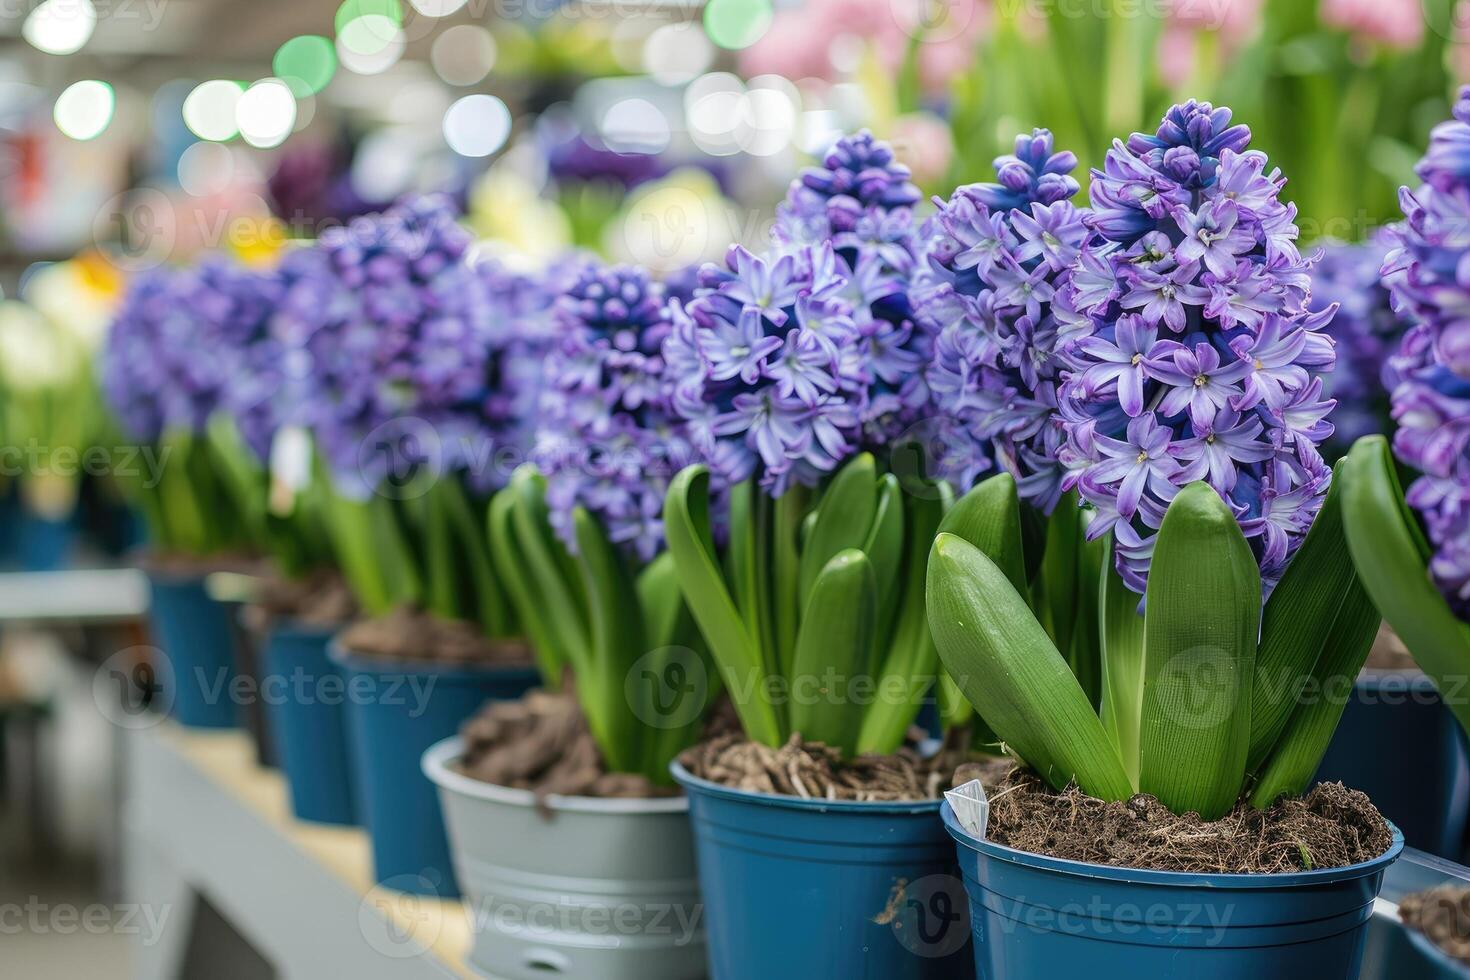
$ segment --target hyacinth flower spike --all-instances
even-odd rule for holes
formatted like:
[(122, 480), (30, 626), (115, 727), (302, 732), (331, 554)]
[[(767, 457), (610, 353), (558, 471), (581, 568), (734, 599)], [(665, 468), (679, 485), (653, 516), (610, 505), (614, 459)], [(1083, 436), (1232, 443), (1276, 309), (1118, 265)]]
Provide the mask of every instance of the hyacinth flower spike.
[[(919, 478), (906, 494), (886, 465), (890, 449), (925, 419), (928, 394), (924, 370), (933, 336), (912, 314), (908, 289), (917, 247), (912, 211), (919, 194), (888, 146), (860, 133), (843, 139), (794, 183), (779, 213), (773, 248), (764, 255), (733, 247), (723, 267), (706, 266), (694, 299), (677, 315), (661, 352), (673, 378), (672, 404), (702, 462), (679, 473), (669, 487), (664, 510), (665, 531), (685, 596), (751, 739), (775, 747), (797, 733), (848, 754), (899, 749), (938, 668), (924, 619), (923, 557), (953, 497), (945, 486)], [(820, 696), (785, 697), (780, 692), (816, 681)], [(846, 684), (888, 684), (876, 701)]]
[[(1357, 476), (1346, 500), (1350, 544), (1373, 599), (1420, 665), (1447, 695), (1470, 668), (1470, 359), (1465, 348), (1470, 331), (1464, 312), (1470, 308), (1470, 238), (1465, 235), (1465, 216), (1470, 213), (1470, 173), (1465, 166), (1464, 148), (1470, 144), (1470, 91), (1462, 90), (1452, 119), (1436, 127), (1417, 172), (1424, 185), (1400, 192), (1406, 221), (1389, 229), (1383, 277), (1398, 315), (1413, 320), (1389, 365), (1388, 376), (1397, 382), (1390, 395), (1395, 430), (1391, 449), (1383, 436), (1363, 437), (1346, 458)], [(1470, 731), (1470, 707), (1463, 698), (1445, 697), (1461, 723)], [(1395, 459), (1419, 474), (1404, 493)]]

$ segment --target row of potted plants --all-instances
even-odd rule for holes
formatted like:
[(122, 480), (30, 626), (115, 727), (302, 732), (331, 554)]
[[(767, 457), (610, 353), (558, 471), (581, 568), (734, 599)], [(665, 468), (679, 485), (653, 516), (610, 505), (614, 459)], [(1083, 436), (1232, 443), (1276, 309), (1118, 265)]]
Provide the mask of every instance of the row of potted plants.
[(478, 914), (473, 963), (488, 974), (744, 978), (759, 975), (1046, 976), (1078, 966), (1223, 976), (1356, 971), (1375, 894), (1404, 837), (1357, 792), (1311, 785), (1384, 615), (1457, 710), (1451, 688), (1470, 643), (1463, 619), (1466, 475), (1455, 217), (1468, 206), (1458, 154), (1470, 117), (1437, 130), (1383, 276), (1408, 327), (1393, 396), (1400, 458), (1426, 474), (1403, 498), (1383, 439), (1368, 437), (1334, 468), (1322, 458), (1336, 405), (1322, 388), (1339, 354), (1328, 331), (1339, 308), (1317, 305), (1283, 180), (1227, 110), (1189, 101), (1110, 151), (1080, 208), (1074, 158), (1038, 129), (996, 163), (997, 182), (961, 186), (920, 224), (921, 197), (890, 149), (865, 134), (845, 138), (792, 185), (769, 245), (669, 279), (575, 255), (533, 274), (480, 254), (442, 201), (415, 199), (329, 232), (262, 271), (218, 261), (142, 274), (131, 286), (103, 353), (106, 394), (133, 435), (173, 452), (162, 480), (138, 490), (155, 533), (152, 566), (165, 702), (185, 725), (234, 725), (226, 619), (199, 582), (222, 563), (254, 562), (251, 620), (270, 637), (256, 678), (299, 817), (368, 828), (379, 881), (408, 892), (464, 897)]

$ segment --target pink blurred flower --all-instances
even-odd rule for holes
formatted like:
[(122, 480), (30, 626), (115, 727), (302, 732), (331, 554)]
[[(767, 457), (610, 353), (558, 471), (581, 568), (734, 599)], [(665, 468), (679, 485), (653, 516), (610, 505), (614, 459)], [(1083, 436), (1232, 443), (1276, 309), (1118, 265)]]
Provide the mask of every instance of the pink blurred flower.
[(1323, 24), (1390, 47), (1405, 49), (1417, 48), (1423, 41), (1426, 26), (1420, 0), (1321, 0), (1320, 17)]
[(918, 112), (902, 115), (893, 120), (888, 136), (897, 159), (909, 167), (914, 181), (922, 185), (931, 185), (945, 177), (953, 158), (954, 146), (950, 128), (944, 120), (930, 112)]
[(1218, 35), (1222, 56), (1227, 58), (1256, 35), (1261, 25), (1263, 0), (1172, 0), (1168, 7), (1168, 20), (1160, 37), (1157, 55), (1160, 77), (1167, 86), (1177, 87), (1189, 81), (1195, 65), (1197, 36), (1203, 31)]
[[(770, 73), (796, 80), (809, 77), (834, 81), (851, 66), (835, 63), (848, 39), (871, 43), (886, 70), (897, 71), (906, 57), (911, 40), (919, 39), (918, 59), (921, 80), (927, 92), (941, 93), (950, 78), (971, 68), (975, 55), (975, 47), (989, 23), (989, 0), (959, 0), (934, 8), (928, 0), (811, 0), (806, 4), (778, 12), (764, 37), (740, 54), (740, 68), (747, 77)], [(943, 18), (933, 18), (933, 9), (942, 10)]]

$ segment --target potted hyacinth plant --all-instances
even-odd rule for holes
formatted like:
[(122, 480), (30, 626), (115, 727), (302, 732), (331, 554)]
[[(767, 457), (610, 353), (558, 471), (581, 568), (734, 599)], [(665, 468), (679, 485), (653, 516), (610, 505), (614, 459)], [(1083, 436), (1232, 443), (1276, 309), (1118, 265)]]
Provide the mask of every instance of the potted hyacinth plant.
[(103, 396), (126, 438), (136, 441), (116, 467), (115, 476), (143, 511), (148, 530), (148, 550), (142, 560), (151, 584), (150, 624), (159, 652), (152, 665), (162, 707), (182, 724), (195, 727), (224, 728), (236, 725), (236, 707), (227, 695), (234, 680), (229, 606), (213, 601), (204, 588), (207, 574), (248, 567), (245, 558), (253, 544), (226, 476), (227, 464), (207, 435), (209, 422), (220, 408), (233, 364), (228, 352), (233, 346), (221, 332), (231, 327), (230, 319), (208, 315), (227, 259), (209, 259), (193, 267), (159, 267), (139, 273), (129, 283), (101, 351), (99, 366)]
[(523, 449), (526, 386), (534, 384), (545, 336), (542, 293), (491, 263), (471, 262), (471, 236), (459, 226), (445, 198), (418, 198), (325, 232), (311, 249), (315, 256), (276, 315), (276, 333), (306, 365), (297, 417), (314, 442), (325, 500), (322, 513), (338, 564), (364, 616), (335, 637), (330, 654), (344, 675), (355, 785), (373, 841), (376, 878), (400, 890), (444, 896), (457, 894), (437, 794), (418, 766), (425, 749), (450, 735), (488, 699), (518, 697), (537, 677), (514, 612), (491, 558), (485, 516), (489, 495)]
[(1052, 311), (1067, 310), (1056, 399), (1064, 490), (1077, 490), (1088, 537), (1108, 545), (1102, 571), (1078, 587), (1096, 591), (1100, 612), (1100, 707), (1041, 622), (1046, 612), (1028, 595), (1017, 483), (1009, 472), (990, 478), (986, 502), (968, 527), (936, 537), (928, 568), (929, 623), (946, 668), (1008, 751), (1023, 763), (989, 803), (987, 821), (969, 806), (963, 823), (948, 803), (942, 816), (960, 848), (980, 974), (1046, 978), (1080, 966), (1109, 975), (1354, 975), (1361, 958), (1368, 907), (1403, 840), (1362, 795), (1333, 784), (1307, 791), (1378, 625), (1346, 553), (1341, 500), (1352, 491), (1350, 479), (1333, 480), (1316, 447), (1331, 431), (1319, 376), (1333, 365), (1333, 348), (1319, 332), (1327, 314), (1308, 313), (1308, 262), (1297, 252), (1293, 208), (1279, 199), (1284, 182), (1225, 109), (1192, 102), (1171, 108), (1158, 131), (1116, 143), (1092, 181), (1087, 238), (1057, 289)]
[[(1391, 625), (1384, 624), (1318, 776), (1325, 781), (1343, 781), (1368, 793), (1382, 812), (1402, 830), (1409, 845), (1454, 860), (1460, 859), (1470, 810), (1470, 745), (1461, 726), (1439, 697), (1432, 678), (1420, 670)], [(1389, 285), (1381, 279), (1381, 268), (1394, 244), (1392, 231), (1381, 231), (1365, 244), (1329, 244), (1313, 273), (1313, 308), (1323, 309), (1336, 302), (1339, 308), (1325, 329), (1337, 343), (1338, 363), (1324, 391), (1339, 404), (1333, 415), (1334, 435), (1324, 448), (1329, 459), (1344, 456), (1359, 438), (1392, 431), (1390, 394), (1401, 381), (1397, 353), (1402, 337), (1414, 319), (1412, 308), (1393, 301)], [(1406, 755), (1399, 746), (1416, 745), (1414, 753)]]
[(309, 249), (292, 249), (268, 267), (213, 260), (198, 299), (200, 316), (219, 326), (213, 333), (230, 368), (205, 432), (245, 533), (267, 557), (251, 574), (211, 581), (211, 592), (239, 603), (235, 644), (237, 672), (253, 681), (246, 714), (262, 763), (283, 766), (295, 815), (302, 819), (337, 824), (356, 822), (347, 762), (345, 716), (339, 701), (320, 696), (319, 682), (334, 673), (325, 655), (329, 639), (355, 616), (355, 603), (338, 574), (323, 520), (320, 487), (311, 483), (311, 444), (303, 429), (287, 425), (301, 396), (305, 365), (281, 335), (293, 304), (302, 302), (321, 256)]
[[(646, 271), (585, 260), (558, 270), (559, 294), (554, 307), (555, 344), (545, 363), (534, 465), (523, 466), (490, 505), (490, 542), (504, 581), (538, 656), (543, 686), (520, 700), (489, 704), (453, 738), (426, 753), (424, 769), (439, 786), (461, 881), (478, 910), (471, 963), (488, 974), (529, 980), (549, 971), (578, 976), (688, 980), (705, 976), (706, 950), (686, 803), (674, 789), (668, 763), (697, 738), (719, 684), (681, 595), (673, 560), (664, 546), (660, 511), (671, 476), (694, 455), (671, 405), (672, 384), (660, 352), (678, 305)], [(585, 883), (564, 900), (577, 911), (556, 929), (504, 925), (536, 922), (535, 906), (564, 891), (569, 876)], [(622, 915), (616, 941), (588, 935), (604, 915)]]
[(924, 557), (953, 497), (943, 483), (915, 484), (908, 493), (878, 459), (925, 418), (928, 398), (923, 375), (932, 337), (913, 318), (907, 291), (915, 260), (914, 186), (887, 146), (864, 134), (839, 140), (820, 166), (800, 175), (779, 212), (774, 249), (762, 256), (733, 246), (725, 267), (705, 266), (698, 291), (662, 347), (674, 383), (673, 404), (703, 462), (679, 472), (669, 488), (663, 519), (677, 578), (739, 717), (741, 731), (706, 742), (681, 755), (673, 773), (689, 796), (710, 946), (711, 974), (718, 980), (766, 975), (956, 976), (970, 969), (961, 927), (916, 932), (908, 885), (922, 890), (951, 879), (952, 861), (935, 818), (941, 766), (904, 746), (911, 727), (937, 676), (937, 659), (923, 616)]
[[(1367, 591), (1461, 726), (1470, 730), (1470, 704), (1465, 694), (1470, 665), (1470, 497), (1470, 359), (1466, 325), (1460, 315), (1468, 290), (1461, 267), (1467, 253), (1464, 226), (1470, 183), (1459, 157), (1470, 134), (1470, 88), (1461, 91), (1452, 119), (1436, 128), (1417, 172), (1424, 185), (1400, 195), (1406, 220), (1388, 231), (1392, 247), (1383, 267), (1383, 282), (1391, 291), (1395, 308), (1413, 322), (1392, 361), (1392, 413), (1397, 426), (1391, 446), (1383, 436), (1366, 436), (1355, 445), (1346, 460), (1352, 479), (1343, 497), (1348, 541)], [(1466, 934), (1463, 916), (1455, 915), (1437, 932), (1445, 947), (1462, 949)], [(1416, 794), (1445, 792), (1445, 772), (1421, 772)], [(1415, 474), (1406, 492), (1401, 488), (1397, 463)], [(1416, 902), (1426, 913), (1444, 901), (1441, 894)], [(1414, 924), (1422, 930), (1432, 917), (1419, 915)], [(1391, 765), (1414, 766), (1413, 759), (1395, 759)], [(1458, 902), (1467, 893), (1459, 888), (1449, 897)]]
[[(1074, 153), (1057, 151), (1048, 130), (1017, 136), (1014, 152), (994, 161), (998, 182), (960, 186), (925, 225), (912, 293), (916, 312), (934, 334), (934, 356), (926, 372), (937, 412), (958, 424), (951, 436), (978, 462), (991, 450), (1000, 469), (1013, 476), (1021, 502), (1022, 532), (1028, 543), (1024, 587), (1053, 641), (1066, 658), (1094, 704), (1101, 703), (1101, 670), (1096, 592), (1078, 585), (1100, 574), (1104, 545), (1085, 540), (1076, 490), (1063, 490), (1066, 471), (1058, 456), (1064, 440), (1057, 394), (1064, 366), (1061, 350), (1076, 332), (1079, 317), (1059, 291), (1089, 234), (1082, 212), (1071, 200), (1081, 188), (1071, 175), (1077, 163)], [(946, 674), (940, 684), (945, 716), (957, 724), (971, 707)], [(995, 739), (982, 723), (972, 723), (973, 739), (978, 748), (996, 751)], [(969, 488), (979, 467), (972, 467), (959, 486)]]

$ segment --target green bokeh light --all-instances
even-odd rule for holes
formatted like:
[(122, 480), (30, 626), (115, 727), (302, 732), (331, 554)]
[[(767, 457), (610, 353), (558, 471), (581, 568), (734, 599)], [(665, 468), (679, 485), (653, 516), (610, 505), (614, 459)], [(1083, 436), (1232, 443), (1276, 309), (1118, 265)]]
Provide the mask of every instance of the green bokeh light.
[(321, 91), (331, 80), (336, 70), (337, 62), (334, 46), (329, 39), (315, 35), (304, 35), (290, 39), (279, 48), (273, 60), (273, 74), (287, 83), (297, 98), (305, 98)]
[(345, 0), (338, 9), (335, 18), (335, 29), (339, 35), (346, 25), (359, 18), (366, 16), (374, 16), (386, 18), (401, 27), (403, 23), (403, 12), (400, 0)]
[(704, 27), (711, 41), (722, 48), (737, 50), (750, 46), (763, 37), (771, 25), (773, 14), (771, 0), (709, 0), (704, 11)]

